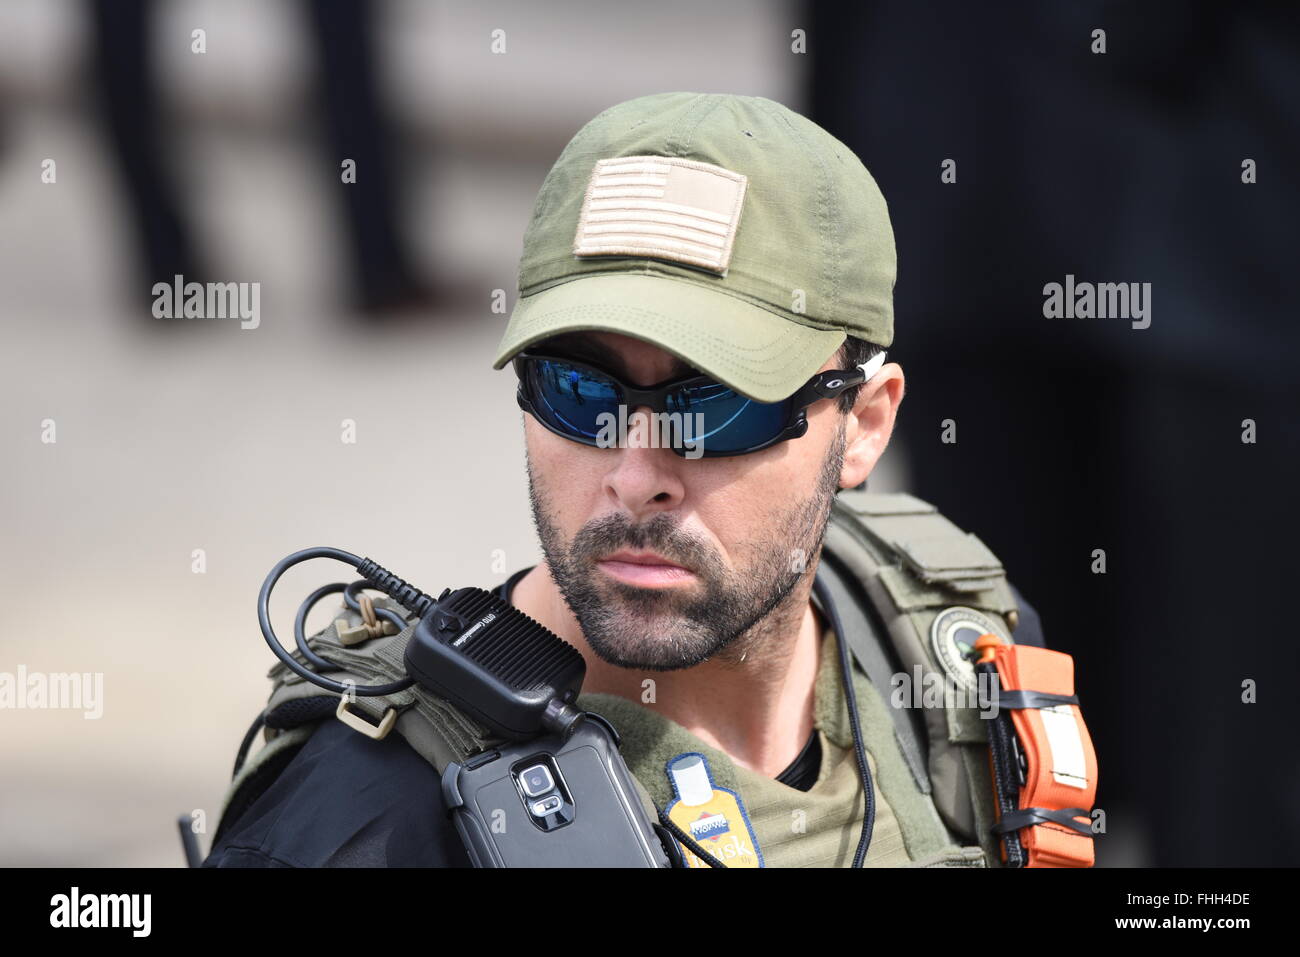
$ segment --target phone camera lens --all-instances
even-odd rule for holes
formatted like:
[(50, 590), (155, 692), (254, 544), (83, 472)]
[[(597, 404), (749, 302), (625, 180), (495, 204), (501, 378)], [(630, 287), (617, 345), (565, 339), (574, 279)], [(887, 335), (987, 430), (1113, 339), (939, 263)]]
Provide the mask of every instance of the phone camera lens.
[(543, 764), (537, 764), (526, 769), (519, 775), (525, 793), (530, 797), (538, 797), (554, 789), (554, 781), (548, 768)]

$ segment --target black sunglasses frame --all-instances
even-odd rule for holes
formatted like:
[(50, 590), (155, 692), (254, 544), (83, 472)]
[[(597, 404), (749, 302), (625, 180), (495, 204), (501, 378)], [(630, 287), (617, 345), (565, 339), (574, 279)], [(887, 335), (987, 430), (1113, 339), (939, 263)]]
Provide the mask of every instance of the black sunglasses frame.
[[(648, 387), (637, 387), (624, 382), (619, 376), (602, 367), (566, 356), (523, 351), (514, 357), (512, 364), (518, 378), (517, 401), (521, 408), (552, 433), (582, 444), (598, 447), (596, 439), (572, 434), (549, 423), (537, 410), (529, 384), (531, 380), (526, 367), (533, 360), (546, 360), (563, 363), (595, 373), (610, 380), (620, 393), (620, 402), (630, 410), (645, 407), (659, 413), (669, 413), (667, 398), (675, 391), (689, 387), (714, 386), (729, 387), (708, 375), (696, 375), (667, 380)], [(804, 435), (808, 429), (807, 408), (818, 401), (837, 397), (847, 389), (865, 383), (866, 377), (860, 368), (848, 370), (827, 370), (816, 374), (791, 396), (779, 401), (788, 404), (786, 422), (773, 438), (751, 447), (729, 451), (710, 451), (705, 442), (701, 457), (718, 458), (749, 454)], [(679, 456), (687, 457), (687, 448), (674, 446), (672, 450)]]

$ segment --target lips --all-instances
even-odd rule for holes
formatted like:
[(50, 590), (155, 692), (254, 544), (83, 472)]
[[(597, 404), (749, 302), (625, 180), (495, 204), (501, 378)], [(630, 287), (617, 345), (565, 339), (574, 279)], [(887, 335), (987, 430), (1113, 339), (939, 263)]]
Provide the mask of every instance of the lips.
[(654, 552), (622, 550), (605, 557), (598, 562), (598, 567), (607, 574), (622, 582), (642, 587), (661, 588), (687, 583), (696, 579), (694, 572)]

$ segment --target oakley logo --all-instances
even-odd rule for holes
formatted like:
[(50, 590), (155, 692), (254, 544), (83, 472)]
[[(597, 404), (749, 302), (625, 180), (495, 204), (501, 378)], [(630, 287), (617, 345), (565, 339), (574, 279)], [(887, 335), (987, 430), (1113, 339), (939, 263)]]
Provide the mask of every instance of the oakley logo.
[[(866, 362), (857, 366), (863, 376), (863, 384), (869, 382), (885, 363), (886, 353), (882, 351)], [(829, 389), (836, 389), (842, 386), (845, 380), (838, 378), (825, 382), (825, 387)]]
[(575, 236), (573, 251), (576, 256), (636, 256), (666, 260), (700, 267), (724, 276), (727, 270), (738, 225), (747, 182), (745, 175), (710, 164), (673, 157), (637, 156), (598, 160), (588, 184)]

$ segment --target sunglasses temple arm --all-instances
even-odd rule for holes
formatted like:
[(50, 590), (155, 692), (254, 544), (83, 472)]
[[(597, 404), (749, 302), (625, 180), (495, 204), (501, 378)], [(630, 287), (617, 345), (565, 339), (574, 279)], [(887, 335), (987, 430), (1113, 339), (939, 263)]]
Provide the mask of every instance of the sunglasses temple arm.
[(858, 365), (864, 377), (863, 384), (870, 381), (873, 376), (882, 368), (888, 354), (883, 350), (866, 362)]

